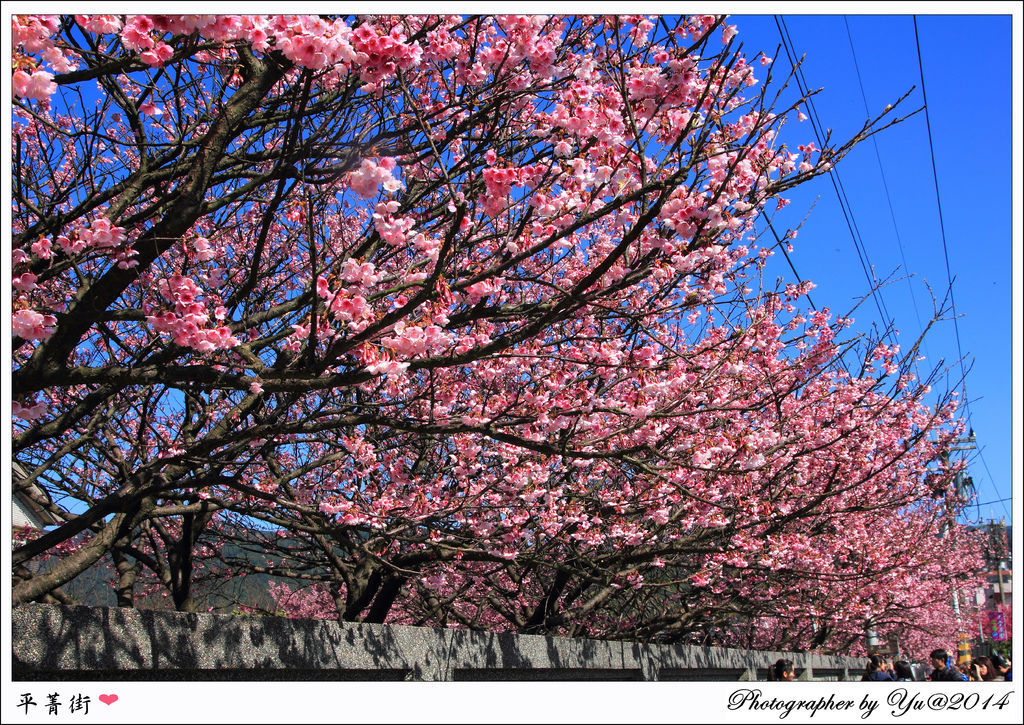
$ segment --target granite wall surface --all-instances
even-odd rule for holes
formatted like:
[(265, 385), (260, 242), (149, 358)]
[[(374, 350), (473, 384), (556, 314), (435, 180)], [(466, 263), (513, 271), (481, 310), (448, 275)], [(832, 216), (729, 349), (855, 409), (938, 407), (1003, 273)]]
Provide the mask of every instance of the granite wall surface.
[(865, 660), (804, 653), (765, 652), (677, 645), (661, 645), (415, 627), (267, 617), (196, 614), (165, 611), (23, 603), (12, 608), (13, 680), (407, 680), (430, 681), (490, 680), (577, 680), (714, 681), (765, 680), (770, 665), (782, 656), (795, 662), (798, 680), (859, 680)]

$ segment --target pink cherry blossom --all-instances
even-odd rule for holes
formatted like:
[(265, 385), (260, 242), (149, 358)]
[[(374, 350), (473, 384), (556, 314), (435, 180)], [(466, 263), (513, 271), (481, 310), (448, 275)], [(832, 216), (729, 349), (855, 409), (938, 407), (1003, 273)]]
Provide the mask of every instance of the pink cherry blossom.
[(42, 238), (31, 244), (31, 249), (34, 254), (43, 259), (49, 259), (51, 256), (52, 245), (48, 238)]
[(349, 186), (360, 197), (368, 199), (377, 196), (379, 186), (383, 186), (386, 192), (394, 192), (401, 188), (401, 183), (393, 177), (392, 172), (395, 167), (394, 160), (389, 158), (376, 160), (363, 159), (358, 170), (349, 175)]
[(12, 283), (14, 288), (20, 291), (27, 292), (36, 288), (37, 275), (27, 272), (15, 278)]
[(12, 414), (29, 422), (36, 421), (47, 413), (47, 404), (40, 402), (26, 407), (17, 401), (12, 401)]
[(54, 315), (39, 313), (29, 309), (21, 309), (14, 313), (12, 320), (12, 334), (27, 340), (44, 340), (50, 337), (55, 331), (57, 321)]
[(36, 71), (30, 74), (18, 69), (12, 76), (12, 87), (14, 95), (18, 97), (33, 99), (43, 102), (49, 102), (50, 97), (56, 92), (57, 87), (53, 80), (53, 75), (45, 71)]

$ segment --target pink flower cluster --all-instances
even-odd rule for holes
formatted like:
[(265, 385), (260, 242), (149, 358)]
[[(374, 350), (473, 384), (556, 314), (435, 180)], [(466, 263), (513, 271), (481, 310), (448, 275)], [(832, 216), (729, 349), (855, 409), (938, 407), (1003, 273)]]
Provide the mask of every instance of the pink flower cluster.
[(707, 212), (701, 208), (703, 199), (698, 195), (691, 195), (685, 188), (675, 191), (659, 212), (659, 218), (683, 240), (687, 240), (692, 238), (700, 221), (707, 217)]
[(159, 280), (156, 286), (161, 295), (168, 301), (174, 303), (174, 312), (166, 311), (160, 314), (147, 316), (146, 321), (156, 332), (170, 335), (176, 344), (191, 348), (203, 352), (208, 352), (218, 349), (229, 349), (239, 344), (239, 340), (234, 337), (227, 326), (206, 327), (210, 321), (210, 315), (204, 303), (200, 300), (201, 292), (193, 280), (182, 275), (175, 274), (168, 278)]
[(191, 246), (196, 259), (199, 261), (207, 261), (217, 257), (217, 251), (211, 247), (209, 240), (200, 236), (195, 239), (191, 242)]
[[(378, 211), (373, 214), (373, 221), (375, 229), (388, 244), (395, 247), (400, 247), (406, 244), (415, 221), (410, 217), (394, 217), (389, 213), (382, 213)], [(397, 209), (397, 203), (393, 204)]]
[[(409, 70), (420, 64), (424, 48), (409, 39), (397, 26), (383, 33), (366, 20), (354, 31), (341, 19), (329, 22), (315, 15), (260, 16), (256, 15), (126, 15), (124, 22), (115, 15), (76, 15), (76, 21), (82, 29), (98, 35), (117, 33), (124, 48), (138, 53), (141, 61), (154, 68), (163, 67), (174, 55), (174, 48), (163, 40), (168, 36), (200, 34), (205, 40), (217, 42), (246, 41), (259, 53), (273, 46), (298, 66), (316, 69), (331, 68), (342, 75), (357, 67), (368, 91), (374, 90), (401, 70)], [(60, 29), (59, 17), (51, 15), (26, 15), (13, 17), (13, 47), (38, 55), (57, 73), (67, 73), (76, 67), (77, 55), (55, 45), (53, 37)], [(56, 89), (52, 74), (25, 64), (16, 65), (13, 88), (16, 96), (38, 100), (45, 104)]]
[(174, 52), (170, 46), (163, 42), (155, 43), (153, 48), (140, 53), (140, 59), (149, 65), (155, 67), (160, 67), (170, 60)]
[[(372, 309), (363, 296), (350, 294), (346, 289), (333, 296), (328, 309), (340, 320), (351, 323), (360, 323), (372, 317)], [(366, 326), (352, 326), (357, 331)]]
[(34, 273), (27, 272), (14, 278), (12, 284), (15, 289), (22, 292), (28, 292), (36, 288), (37, 277)]
[(112, 15), (76, 15), (75, 18), (78, 25), (89, 32), (99, 35), (116, 33), (120, 31), (122, 27), (122, 23), (118, 16)]
[[(347, 288), (342, 288), (333, 293), (327, 280), (322, 275), (317, 278), (316, 287), (317, 295), (326, 301), (328, 310), (336, 319), (348, 324), (349, 329), (356, 332), (363, 331), (373, 318), (373, 310), (364, 297), (356, 292)], [(375, 280), (376, 276), (371, 273), (365, 276), (367, 269), (367, 265), (358, 265), (353, 262), (351, 266), (346, 266), (347, 273), (356, 280)], [(300, 325), (296, 330), (296, 335), (302, 330), (304, 337), (308, 330)], [(373, 269), (371, 264), (368, 269)]]
[[(56, 46), (52, 37), (60, 28), (59, 16), (51, 15), (25, 15), (12, 17), (12, 46), (15, 51), (20, 47), (26, 53), (39, 55), (56, 73), (65, 73), (75, 69), (78, 56), (73, 52)], [(12, 77), (12, 92), (17, 97), (38, 100), (43, 107), (48, 107), (49, 99), (56, 91), (57, 85), (53, 80), (53, 75), (26, 60), (24, 56), (19, 57), (16, 52), (14, 59), (14, 73)]]
[(42, 238), (32, 243), (30, 248), (33, 253), (41, 259), (50, 259), (52, 255), (52, 244), (48, 238)]
[[(292, 22), (283, 22), (279, 19), (272, 29), (275, 39), (275, 47), (279, 50), (290, 60), (300, 66), (316, 69), (339, 65), (343, 66), (346, 70), (357, 60), (357, 55), (350, 42), (351, 30), (345, 22), (339, 19), (330, 24), (321, 18), (313, 16), (289, 16)], [(266, 33), (261, 31), (262, 35), (260, 39), (266, 42)]]
[(341, 278), (345, 281), (351, 284), (356, 284), (361, 287), (367, 288), (373, 285), (378, 281), (379, 277), (375, 272), (375, 265), (371, 262), (359, 263), (350, 257), (345, 263), (341, 273)]
[(12, 77), (12, 91), (16, 97), (33, 99), (43, 102), (48, 102), (51, 95), (56, 92), (57, 87), (53, 80), (53, 75), (45, 71), (37, 70), (30, 74), (22, 70), (16, 70)]
[(336, 616), (336, 611), (331, 593), (322, 585), (317, 584), (304, 588), (298, 588), (294, 590), (287, 584), (279, 584), (271, 581), (268, 588), (278, 607), (287, 617), (304, 619), (323, 618)]
[(12, 334), (26, 340), (44, 340), (50, 337), (55, 331), (57, 321), (54, 315), (42, 314), (29, 309), (22, 309), (13, 314), (12, 321)]
[(302, 341), (308, 338), (310, 333), (310, 326), (293, 324), (293, 331), (286, 339), (283, 348), (292, 352), (296, 352), (300, 350), (302, 346)]
[(375, 375), (382, 374), (390, 378), (403, 374), (408, 368), (410, 363), (391, 360), (382, 360), (366, 366), (367, 371)]
[[(173, 57), (173, 49), (159, 38), (165, 33), (189, 34), (217, 23), (217, 19), (212, 16), (183, 16), (131, 15), (120, 31), (121, 44), (129, 50), (140, 51), (140, 60), (154, 67), (160, 67)], [(115, 18), (102, 23), (102, 32), (115, 32), (118, 24)], [(79, 24), (90, 22), (84, 19)], [(239, 37), (232, 32), (231, 37)]]
[(60, 25), (59, 15), (23, 15), (12, 17), (12, 43), (14, 47), (22, 46), (27, 53), (40, 53), (52, 46), (52, 36), (58, 32)]
[(395, 27), (389, 34), (380, 34), (368, 23), (364, 22), (352, 32), (352, 45), (359, 54), (357, 61), (360, 66), (360, 79), (373, 86), (395, 77), (397, 69), (408, 70), (419, 64), (423, 53), (422, 48), (416, 43), (406, 43), (407, 37)]
[(508, 203), (508, 198), (514, 186), (534, 187), (544, 172), (544, 168), (539, 165), (533, 165), (516, 168), (506, 168), (488, 167), (483, 170), (483, 175), (485, 186), (485, 193), (479, 197), (485, 213), (492, 217), (498, 216)]
[(501, 290), (501, 279), (497, 278), (491, 278), (472, 284), (465, 289), (467, 300), (470, 304), (475, 304), (481, 300)]
[[(108, 251), (119, 268), (126, 269), (135, 267), (139, 264), (134, 258), (139, 253), (127, 243), (126, 229), (112, 224), (106, 217), (100, 217), (92, 222), (89, 227), (79, 227), (68, 236), (60, 235), (56, 240), (59, 247), (69, 256), (76, 254), (88, 248)], [(49, 258), (51, 246), (48, 239), (43, 239), (32, 245), (32, 251), (42, 258)]]
[(40, 402), (30, 405), (24, 405), (16, 401), (12, 401), (12, 414), (30, 422), (34, 421), (42, 417), (48, 409), (47, 403)]
[(457, 57), (462, 47), (458, 41), (452, 38), (451, 34), (444, 28), (429, 31), (426, 36), (427, 41), (424, 55), (427, 60), (434, 62), (441, 62), (453, 59)]
[(139, 51), (154, 48), (155, 42), (151, 34), (154, 29), (153, 19), (145, 15), (137, 15), (130, 18), (128, 22), (123, 28), (120, 34), (122, 45), (129, 50)]
[(91, 227), (80, 229), (78, 236), (79, 240), (88, 246), (99, 248), (110, 248), (118, 246), (125, 241), (125, 230), (112, 224), (108, 219), (101, 217), (92, 222)]
[(437, 325), (432, 324), (422, 327), (415, 325), (408, 325), (403, 321), (399, 321), (394, 328), (394, 336), (382, 339), (382, 344), (403, 358), (410, 358), (424, 354), (432, 354), (446, 347), (451, 341), (452, 336)]
[[(59, 235), (56, 239), (56, 244), (67, 256), (73, 256), (88, 248), (107, 250), (116, 250), (115, 259), (127, 258), (136, 255), (135, 251), (126, 247), (125, 243), (127, 239), (125, 229), (112, 224), (108, 219), (101, 217), (87, 227), (76, 227), (66, 235)], [(53, 242), (48, 238), (43, 237), (30, 244), (30, 251), (41, 259), (50, 259), (53, 254)], [(16, 265), (30, 262), (30, 258), (23, 250), (17, 249), (12, 253), (12, 262)]]
[(379, 159), (379, 163), (371, 159), (365, 159), (360, 163), (360, 168), (349, 175), (349, 186), (357, 195), (365, 199), (371, 198), (377, 195), (379, 186), (383, 185), (384, 189), (390, 193), (397, 191), (402, 187), (401, 182), (394, 177), (392, 173), (396, 166), (395, 159), (386, 157)]

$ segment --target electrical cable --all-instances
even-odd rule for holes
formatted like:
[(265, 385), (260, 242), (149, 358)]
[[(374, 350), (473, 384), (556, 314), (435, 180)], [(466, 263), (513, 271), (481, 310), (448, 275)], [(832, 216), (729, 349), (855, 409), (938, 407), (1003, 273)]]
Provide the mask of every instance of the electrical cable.
[[(957, 351), (961, 373), (961, 393), (968, 422), (970, 425), (971, 419), (970, 401), (966, 393), (966, 374), (960, 336), (953, 284), (953, 279), (951, 274), (947, 240), (945, 232), (940, 190), (937, 175), (937, 164), (935, 158), (933, 134), (931, 128), (919, 35), (916, 15), (913, 15), (913, 21), (916, 47), (925, 113), (926, 127), (927, 131), (940, 229), (940, 233), (944, 255)], [(994, 489), (999, 493), (994, 480), (980, 451), (979, 456), (985, 468)], [(1008, 513), (1004, 504), (1001, 508)]]
[(1008, 501), (1012, 501), (1012, 497), (1006, 497), (1008, 498), (997, 499), (997, 500), (979, 503), (978, 506), (991, 505), (991, 504), (1000, 503)]
[[(970, 405), (966, 393), (966, 376), (955, 303), (938, 181), (933, 136), (931, 131), (917, 23), (914, 15), (914, 27), (930, 152), (939, 218), (950, 296), (961, 376), (961, 393), (968, 423), (971, 419)], [(838, 173), (832, 168), (829, 173), (845, 220), (863, 269), (868, 280), (881, 318), (891, 331), (892, 323), (875, 278), (867, 252), (859, 233), (850, 203)], [(795, 61), (795, 47), (783, 17), (776, 15), (774, 19), (799, 90), (805, 101), (812, 128), (820, 145), (823, 141), (820, 119), (813, 102), (807, 91), (808, 85), (801, 69)], [(877, 143), (872, 136), (876, 155), (903, 265), (908, 268)], [(844, 16), (849, 41), (865, 111), (869, 113), (864, 88), (848, 23)], [(908, 279), (915, 313), (919, 326), (923, 327), (913, 289)], [(995, 493), (999, 491), (984, 459), (979, 450), (979, 455)], [(786, 257), (793, 272), (797, 274), (787, 253)], [(1001, 503), (1006, 499), (999, 499), (990, 503)], [(1001, 508), (1006, 512), (1004, 503)]]
[[(988, 479), (995, 493), (998, 495), (1000, 492), (996, 486), (995, 481), (984, 458), (982, 449), (978, 449), (978, 456), (982, 463), (983, 467), (988, 475)], [(1005, 515), (1010, 516), (1010, 514), (1005, 505), (1005, 501), (1012, 500), (1012, 496), (1011, 498), (1000, 499), (989, 503), (1000, 503)], [(982, 506), (987, 504), (978, 504)]]
[[(909, 271), (909, 267), (907, 263), (889, 189), (876, 138), (872, 135), (871, 140), (878, 165), (884, 191), (902, 263), (903, 269)], [(870, 119), (870, 111), (849, 24), (845, 14), (843, 17), (865, 113), (867, 119)], [(919, 329), (923, 331), (924, 327), (922, 322), (913, 286), (909, 276), (905, 277)], [(926, 355), (930, 358), (930, 353), (927, 348), (927, 339), (923, 343)]]
[[(767, 225), (783, 254), (791, 270), (796, 278), (798, 284), (803, 284), (803, 280), (797, 270), (791, 258), (787, 247), (788, 245), (783, 243), (769, 218), (765, 217)], [(840, 355), (838, 359), (841, 366), (849, 377), (853, 378), (844, 356)], [(812, 309), (819, 311), (808, 291), (806, 296)]]
[[(831, 168), (828, 173), (836, 194), (843, 216), (851, 235), (860, 262), (871, 289), (871, 294), (886, 329), (886, 337), (890, 337), (894, 332), (892, 322), (887, 310), (865, 246), (862, 241), (852, 212), (852, 208), (836, 168)], [(795, 49), (784, 19), (779, 15), (774, 16), (783, 47), (794, 73), (798, 88), (804, 99), (813, 131), (820, 147), (824, 145), (824, 135), (821, 129), (822, 125), (812, 99), (808, 92), (808, 85), (801, 69), (795, 58)]]
[(961, 387), (965, 408), (969, 419), (970, 413), (969, 402), (966, 395), (966, 374), (964, 366), (956, 309), (946, 236), (938, 181), (933, 138), (930, 122), (930, 115), (928, 107), (922, 59), (917, 25), (916, 14), (913, 19), (915, 39), (924, 104), (926, 124), (936, 197), (941, 237), (945, 261), (957, 348), (961, 373)]
[[(787, 245), (783, 243), (770, 220), (766, 218), (767, 225), (776, 241), (778, 246), (782, 251), (785, 258), (791, 270), (796, 278), (798, 284), (802, 285), (804, 281), (797, 271), (787, 249)], [(815, 311), (819, 310), (808, 293), (807, 296), (808, 302)]]

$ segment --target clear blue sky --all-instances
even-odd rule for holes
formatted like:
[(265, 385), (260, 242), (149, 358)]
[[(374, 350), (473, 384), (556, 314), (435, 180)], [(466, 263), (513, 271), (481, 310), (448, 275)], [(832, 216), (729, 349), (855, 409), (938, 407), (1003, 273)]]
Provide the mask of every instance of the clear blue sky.
[[(967, 520), (1011, 519), (1011, 493), (1012, 233), (1012, 74), (1011, 15), (918, 15), (919, 65), (913, 15), (782, 15), (795, 53), (806, 56), (802, 69), (808, 87), (823, 90), (812, 99), (819, 120), (840, 141), (851, 137), (866, 121), (865, 100), (872, 116), (913, 88), (904, 112), (923, 107), (921, 65), (937, 173), (933, 175), (927, 123), (923, 112), (890, 129), (862, 143), (837, 168), (856, 233), (877, 278), (898, 277), (881, 291), (881, 303), (870, 300), (856, 311), (854, 331), (867, 331), (880, 320), (879, 305), (899, 330), (902, 348), (907, 349), (933, 314), (932, 292), (941, 299), (948, 286), (946, 256), (958, 320), (937, 323), (925, 338), (926, 365), (944, 360), (959, 375), (957, 332), (967, 374), (966, 391), (978, 450), (969, 454), (969, 470), (979, 494)], [(804, 220), (791, 258), (799, 275), (818, 284), (810, 296), (816, 306), (844, 313), (871, 288), (831, 179), (822, 176), (796, 192), (776, 222), (793, 228)], [(761, 50), (776, 58), (776, 83), (791, 69), (774, 16), (733, 15), (728, 22), (737, 26), (748, 58)], [(815, 140), (811, 121), (789, 124), (783, 137), (793, 144)], [(937, 174), (945, 247), (934, 184)]]

